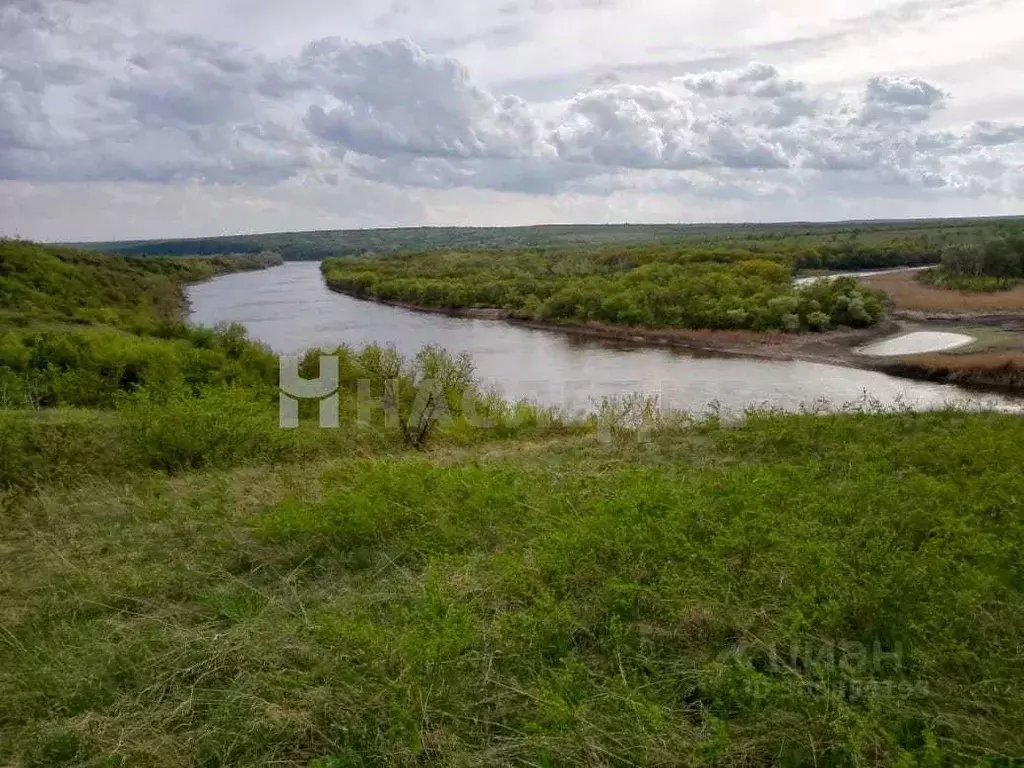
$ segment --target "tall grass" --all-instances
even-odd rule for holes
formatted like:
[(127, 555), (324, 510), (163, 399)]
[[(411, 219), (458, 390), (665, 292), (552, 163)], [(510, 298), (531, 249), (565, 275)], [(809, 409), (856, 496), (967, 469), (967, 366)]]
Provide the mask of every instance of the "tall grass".
[(1024, 532), (1016, 519), (1017, 461), (1024, 423), (1012, 416), (944, 414), (751, 415), (742, 426), (714, 421), (652, 429), (645, 444), (585, 438), (480, 446), (474, 453), (348, 457), (329, 462), (193, 472), (172, 481), (97, 482), (77, 492), (51, 486), (9, 504), (0, 543), (9, 554), (3, 580), (5, 641), (12, 662), (0, 669), (0, 760), (23, 764), (416, 765), (913, 765), (984, 764), (1024, 752), (1024, 706), (1017, 638), (1024, 629), (1019, 561)]

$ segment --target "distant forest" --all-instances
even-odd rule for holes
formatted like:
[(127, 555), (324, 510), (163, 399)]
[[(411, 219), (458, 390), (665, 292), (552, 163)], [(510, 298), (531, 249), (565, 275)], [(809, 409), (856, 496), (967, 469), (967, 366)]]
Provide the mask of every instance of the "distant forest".
[(980, 243), (1024, 225), (1024, 217), (1002, 218), (759, 224), (569, 225), (495, 228), (433, 227), (300, 232), (206, 238), (69, 244), (86, 249), (126, 255), (195, 256), (272, 253), (286, 260), (321, 260), (332, 257), (380, 256), (398, 253), (444, 250), (542, 250), (592, 246), (683, 243), (689, 246), (728, 245), (756, 250), (772, 250), (781, 245), (789, 252), (801, 251), (795, 266), (802, 269), (849, 269), (937, 263), (945, 246)]

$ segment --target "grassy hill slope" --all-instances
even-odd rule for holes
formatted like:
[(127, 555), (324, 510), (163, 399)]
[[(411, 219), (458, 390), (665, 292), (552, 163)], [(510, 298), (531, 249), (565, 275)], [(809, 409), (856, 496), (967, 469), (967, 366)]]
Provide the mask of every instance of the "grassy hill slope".
[[(477, 428), (458, 410), (424, 450), (411, 450), (379, 413), (365, 427), (357, 422), (359, 381), (381, 366), (381, 352), (342, 350), (341, 429), (318, 430), (312, 403), (299, 430), (278, 429), (275, 357), (233, 329), (188, 329), (165, 317), (178, 280), (139, 276), (135, 262), (67, 259), (54, 250), (18, 252), (1, 251), (6, 295), (19, 301), (0, 340), (0, 376), (19, 386), (42, 380), (52, 399), (0, 403), (0, 647), (0, 763), (14, 765), (288, 765), (341, 766), (999, 765), (1024, 755), (1024, 595), (1020, 476), (1024, 421), (1013, 415), (941, 413), (749, 414), (741, 424), (663, 414), (638, 433), (623, 422), (566, 422), (531, 407), (484, 403), (493, 428)], [(81, 294), (101, 272), (121, 287), (98, 298)], [(139, 354), (131, 377), (112, 354), (114, 340)], [(47, 274), (30, 277), (23, 261), (34, 253)]]

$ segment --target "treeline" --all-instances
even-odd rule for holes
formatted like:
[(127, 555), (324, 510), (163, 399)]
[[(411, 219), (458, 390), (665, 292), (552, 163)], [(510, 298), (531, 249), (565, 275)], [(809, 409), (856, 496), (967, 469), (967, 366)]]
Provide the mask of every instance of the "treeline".
[(86, 249), (130, 255), (210, 256), (232, 254), (257, 254), (268, 250), (279, 254), (286, 260), (318, 260), (340, 256), (362, 257), (437, 250), (554, 250), (579, 247), (630, 246), (659, 243), (705, 247), (731, 246), (740, 248), (803, 251), (795, 263), (799, 269), (864, 269), (937, 263), (944, 245), (981, 242), (1012, 226), (1016, 220), (999, 218), (817, 223), (799, 222), (764, 224), (670, 224), (558, 225), (519, 227), (427, 227), (295, 232), (201, 238), (79, 244)]
[(1024, 234), (1015, 233), (1009, 236), (994, 239), (980, 245), (965, 245), (949, 247), (943, 252), (940, 271), (930, 277), (935, 283), (955, 288), (982, 290), (997, 290), (1011, 287), (1024, 277)]
[(448, 309), (495, 308), (507, 311), (511, 316), (555, 322), (592, 322), (668, 328), (822, 331), (841, 326), (863, 327), (877, 322), (885, 314), (881, 297), (858, 286), (852, 279), (837, 279), (799, 288), (792, 287), (792, 255), (730, 248), (699, 249), (676, 246), (650, 246), (550, 252), (435, 252), (365, 260), (336, 259), (325, 261), (321, 269), (330, 288), (358, 297)]
[(842, 242), (821, 244), (813, 247), (782, 249), (782, 253), (791, 253), (795, 268), (805, 270), (847, 271), (925, 266), (939, 264), (943, 248), (926, 240), (901, 239), (870, 244), (852, 240)]

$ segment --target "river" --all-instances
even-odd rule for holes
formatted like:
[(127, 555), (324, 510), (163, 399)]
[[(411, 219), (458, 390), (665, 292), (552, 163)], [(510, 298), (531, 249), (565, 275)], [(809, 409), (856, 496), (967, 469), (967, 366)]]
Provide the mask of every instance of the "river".
[(549, 331), (527, 329), (499, 321), (455, 318), (401, 309), (353, 299), (328, 290), (315, 262), (295, 262), (263, 271), (227, 275), (188, 288), (192, 323), (210, 326), (225, 322), (242, 323), (251, 335), (282, 354), (297, 354), (311, 347), (358, 346), (373, 343), (392, 346), (409, 355), (428, 345), (441, 345), (453, 352), (467, 352), (473, 357), (480, 382), (514, 400), (523, 398), (576, 411), (589, 408), (601, 398), (638, 392), (658, 396), (662, 406), (704, 413), (714, 403), (728, 412), (764, 405), (791, 410), (827, 403), (837, 406), (869, 400), (887, 405), (926, 409), (953, 402), (974, 407), (1017, 408), (1018, 400), (973, 394), (953, 386), (910, 381), (875, 372), (800, 361), (772, 361), (691, 353), (661, 348), (631, 347)]

